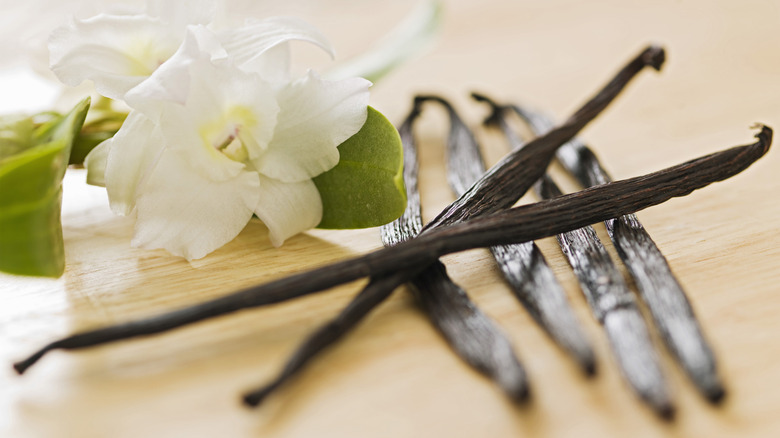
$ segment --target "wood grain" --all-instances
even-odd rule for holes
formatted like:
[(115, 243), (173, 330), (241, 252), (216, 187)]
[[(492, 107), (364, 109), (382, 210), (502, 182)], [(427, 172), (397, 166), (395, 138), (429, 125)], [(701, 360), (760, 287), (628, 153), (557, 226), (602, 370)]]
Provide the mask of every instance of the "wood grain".
[[(256, 411), (241, 407), (239, 394), (271, 378), (306, 334), (334, 314), (365, 284), (358, 282), (298, 301), (205, 322), (162, 336), (75, 353), (54, 353), (20, 379), (9, 365), (48, 341), (81, 329), (132, 319), (212, 298), (246, 286), (379, 248), (379, 230), (308, 232), (273, 250), (262, 223), (252, 222), (236, 240), (206, 258), (190, 264), (162, 251), (145, 251), (129, 248), (134, 221), (111, 215), (102, 189), (85, 186), (82, 171), (71, 171), (66, 178), (63, 218), (68, 268), (59, 281), (0, 276), (0, 363), (0, 437), (262, 436), (373, 437), (572, 436), (659, 436), (772, 437), (780, 428), (780, 367), (779, 271), (780, 155), (773, 152), (738, 177), (639, 213), (688, 294), (719, 359), (729, 395), (722, 407), (710, 407), (667, 357), (664, 362), (679, 409), (675, 423), (663, 423), (633, 397), (609, 357), (606, 338), (588, 312), (575, 279), (552, 238), (538, 242), (594, 342), (600, 365), (599, 377), (588, 380), (540, 330), (505, 287), (485, 250), (445, 257), (450, 275), (510, 336), (533, 381), (533, 402), (523, 407), (512, 406), (490, 382), (465, 366), (452, 354), (406, 293), (396, 294), (339, 344)], [(780, 39), (777, 35), (780, 10), (772, 1), (573, 2), (492, 1), (445, 1), (445, 23), (438, 45), (428, 54), (403, 67), (374, 86), (371, 104), (399, 123), (416, 92), (436, 92), (453, 100), (474, 128), (481, 120), (485, 107), (471, 103), (467, 93), (474, 90), (543, 108), (561, 117), (572, 110), (615, 69), (650, 41), (664, 44), (670, 57), (661, 75), (644, 75), (582, 135), (618, 179), (652, 171), (716, 150), (750, 141), (753, 121), (780, 128)], [(255, 8), (262, 14), (294, 14), (309, 20), (329, 36), (342, 59), (359, 52), (389, 29), (415, 2), (320, 2), (299, 0)], [(421, 189), (427, 220), (452, 199), (445, 181), (443, 153), (447, 121), (432, 112), (420, 121)], [(498, 136), (477, 130), (490, 165), (507, 149)], [(326, 62), (303, 46), (298, 61)], [(604, 243), (609, 241), (602, 227), (597, 227)]]

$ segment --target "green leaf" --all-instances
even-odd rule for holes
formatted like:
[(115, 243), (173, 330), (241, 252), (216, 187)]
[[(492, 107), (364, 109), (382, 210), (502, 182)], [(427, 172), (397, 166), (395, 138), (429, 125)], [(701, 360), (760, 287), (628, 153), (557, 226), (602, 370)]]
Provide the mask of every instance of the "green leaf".
[(398, 218), (403, 212), (406, 206), (406, 195), (403, 180), (403, 152), (400, 138), (396, 128), (380, 113), (369, 106), (367, 120), (361, 130), (339, 146), (340, 160), (337, 166), (315, 178), (314, 181), (321, 195), (323, 204), (323, 218), (318, 228), (335, 229), (364, 228), (382, 225)]
[(0, 117), (0, 161), (4, 158), (18, 153), (29, 147), (33, 135), (34, 123), (31, 117), (13, 116), (4, 116)]
[(66, 115), (54, 117), (38, 127), (26, 137), (26, 144), (20, 144), (15, 154), (0, 157), (0, 271), (25, 275), (59, 277), (64, 271), (64, 247), (60, 220), (62, 188), (62, 179), (68, 164), (71, 148), (80, 131), (89, 107), (90, 99), (85, 99)]
[(102, 96), (95, 104), (91, 105), (90, 110), (81, 130), (72, 147), (69, 164), (82, 165), (89, 152), (102, 142), (113, 137), (123, 124), (128, 114), (127, 112), (120, 110), (114, 109), (111, 100)]

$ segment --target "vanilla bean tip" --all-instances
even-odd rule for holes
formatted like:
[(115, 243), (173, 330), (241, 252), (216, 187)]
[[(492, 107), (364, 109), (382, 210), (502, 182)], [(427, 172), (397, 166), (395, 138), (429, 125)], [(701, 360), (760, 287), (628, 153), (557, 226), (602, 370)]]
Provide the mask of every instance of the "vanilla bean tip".
[(494, 101), (490, 98), (483, 94), (476, 92), (472, 92), (470, 95), (475, 101), (485, 103), (489, 105), (491, 109), (490, 113), (483, 121), (483, 125), (488, 126), (497, 125), (499, 121), (501, 110), (502, 112), (505, 108), (499, 105)]
[(722, 403), (725, 398), (727, 394), (726, 390), (723, 386), (716, 382), (704, 391), (704, 395), (709, 402), (715, 405)]
[(398, 130), (401, 131), (404, 129), (404, 126), (408, 126), (412, 124), (419, 116), (421, 112), (420, 106), (421, 102), (419, 102), (415, 99), (411, 110), (407, 117), (404, 120)]
[(656, 408), (656, 412), (662, 419), (670, 422), (675, 419), (676, 412), (676, 408), (671, 404), (667, 404)]
[(24, 374), (28, 369), (42, 358), (45, 354), (54, 349), (57, 348), (55, 344), (49, 344), (36, 352), (27, 358), (23, 360), (14, 363), (13, 366), (14, 370), (20, 375)]
[(531, 392), (530, 387), (526, 384), (508, 393), (513, 401), (519, 404), (524, 404), (530, 402), (531, 398)]
[(256, 407), (262, 403), (266, 397), (272, 391), (256, 391), (244, 395), (242, 398), (242, 402), (248, 407), (252, 408)]
[(597, 376), (598, 372), (597, 363), (596, 365), (595, 357), (591, 359), (593, 360), (589, 360), (583, 363), (582, 366), (584, 372), (586, 376), (586, 377), (591, 378)]
[(433, 101), (438, 103), (446, 107), (446, 109), (452, 113), (454, 109), (450, 103), (445, 99), (439, 96), (435, 95), (416, 95), (414, 98), (414, 104), (416, 108), (423, 103), (427, 101)]
[(645, 64), (650, 66), (659, 72), (666, 59), (666, 55), (665, 51), (662, 46), (655, 45), (651, 45), (646, 48), (642, 54), (642, 58)]
[(754, 135), (764, 146), (765, 151), (769, 151), (768, 150), (772, 142), (773, 133), (773, 129), (762, 123), (754, 123), (751, 127), (751, 129), (759, 129), (760, 131)]

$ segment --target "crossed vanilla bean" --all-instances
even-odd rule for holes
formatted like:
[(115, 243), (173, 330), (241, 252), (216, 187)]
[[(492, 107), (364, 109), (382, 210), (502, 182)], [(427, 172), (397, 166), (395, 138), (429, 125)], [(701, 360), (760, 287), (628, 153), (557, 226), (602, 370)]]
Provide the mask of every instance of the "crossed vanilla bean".
[(650, 46), (621, 69), (605, 87), (561, 125), (550, 131), (544, 136), (529, 142), (524, 148), (511, 152), (495, 165), (454, 202), (447, 207), (433, 220), (425, 226), (423, 232), (442, 225), (448, 225), (473, 217), (502, 210), (511, 207), (533, 184), (543, 173), (559, 147), (572, 138), (601, 112), (620, 92), (636, 74), (648, 66), (659, 71), (665, 60), (665, 52), (661, 47)]
[[(511, 289), (535, 320), (550, 336), (559, 345), (572, 356), (582, 369), (588, 374), (595, 374), (596, 362), (593, 350), (569, 304), (564, 291), (558, 282), (537, 245), (530, 241), (521, 244), (493, 246), (490, 250)], [(437, 96), (419, 96), (416, 101), (434, 101), (444, 106), (450, 117), (450, 131), (447, 143), (448, 180), (455, 195), (460, 196), (484, 174), (485, 168), (479, 147), (473, 135), (449, 102)]]
[[(501, 330), (474, 304), (463, 290), (448, 277), (444, 264), (437, 262), (413, 279), (410, 289), (430, 320), (457, 354), (475, 369), (492, 378), (509, 397), (516, 401), (524, 401), (529, 395), (529, 386), (525, 370), (517, 358), (510, 342)], [(422, 229), (422, 210), (417, 182), (416, 146), (412, 130), (412, 121), (419, 112), (420, 100), (415, 98), (412, 113), (400, 130), (404, 146), (404, 175), (408, 201), (407, 209), (400, 218), (382, 227), (382, 241), (387, 248), (416, 237)]]
[[(718, 375), (716, 360), (711, 348), (703, 335), (688, 298), (672, 272), (665, 258), (635, 215), (631, 214), (605, 221), (607, 232), (614, 244), (621, 259), (634, 279), (643, 300), (647, 305), (664, 342), (680, 363), (700, 391), (709, 400), (717, 404), (724, 397), (725, 391)], [(556, 156), (563, 167), (585, 187), (608, 183), (613, 180), (602, 166), (594, 153), (578, 139), (574, 139), (559, 149)], [(536, 135), (542, 135), (553, 127), (552, 119), (542, 114), (514, 105), (507, 106), (514, 111), (528, 123)]]
[(78, 349), (114, 341), (158, 333), (213, 317), (306, 295), (367, 276), (406, 275), (418, 273), (444, 255), (469, 249), (536, 240), (641, 210), (733, 176), (747, 168), (769, 150), (772, 138), (772, 129), (761, 125), (756, 143), (736, 147), (701, 157), (654, 173), (589, 188), (570, 194), (432, 230), (415, 238), (384, 249), (253, 287), (216, 299), (153, 317), (77, 334), (48, 344), (28, 358), (13, 365), (21, 374), (48, 352), (57, 349)]
[[(633, 294), (601, 242), (592, 226), (582, 228), (559, 234), (557, 239), (564, 254), (572, 267), (595, 318), (602, 324), (621, 372), (637, 394), (664, 418), (673, 418), (674, 408), (660, 364), (660, 359), (651, 340), (647, 326), (641, 314)], [(506, 117), (506, 109), (484, 95), (473, 93), (473, 98), (491, 105), (492, 113), (485, 121), (490, 124), (496, 124), (504, 133), (513, 149), (522, 148), (524, 143), (512, 130)], [(536, 192), (544, 200), (562, 195), (561, 191), (549, 175), (545, 174), (535, 185)]]
[(255, 390), (247, 392), (243, 397), (244, 403), (249, 406), (256, 406), (263, 402), (268, 396), (301, 371), (318, 354), (337, 341), (356, 325), (374, 308), (388, 297), (397, 288), (412, 278), (414, 274), (410, 273), (406, 275), (394, 275), (372, 278), (368, 285), (340, 312), (338, 316), (313, 332), (296, 350), (278, 375), (270, 382)]
[[(465, 361), (491, 377), (515, 400), (523, 400), (528, 393), (525, 375), (507, 340), (473, 304), (464, 292), (447, 277), (445, 267), (437, 262), (433, 266), (417, 273), (412, 289), (429, 317), (453, 348)], [(649, 47), (622, 69), (612, 81), (551, 136), (553, 142), (540, 141), (536, 146), (506, 158), (472, 188), (482, 184), (482, 189), (469, 193), (462, 190), (458, 199), (428, 226), (434, 228), (443, 224), (457, 222), (467, 217), (496, 211), (514, 204), (542, 173), (565, 136), (571, 137), (608, 104), (638, 71), (649, 65), (659, 70), (666, 56), (661, 48)], [(402, 282), (397, 278), (378, 282), (372, 281), (335, 319), (313, 333), (287, 363), (281, 374), (264, 387), (246, 394), (243, 401), (251, 406), (255, 406), (299, 370), (321, 350), (336, 341), (393, 292), (387, 289)], [(405, 169), (404, 176), (407, 181), (408, 211), (398, 220), (382, 228), (383, 243), (387, 246), (412, 238), (420, 233), (421, 223), (419, 196), (416, 192), (416, 154), (413, 148), (411, 126), (419, 111), (420, 99), (416, 99), (411, 113), (401, 127), (401, 134), (406, 152), (415, 155)], [(578, 349), (583, 367), (591, 373), (595, 368), (592, 352), (587, 344), (583, 350), (582, 340), (576, 340), (572, 333), (564, 340)], [(407, 276), (409, 272), (398, 272), (398, 276)], [(567, 327), (569, 333), (581, 332)], [(508, 179), (513, 173), (518, 173), (515, 179)], [(414, 186), (411, 193), (408, 189), (410, 183)], [(522, 168), (518, 163), (529, 164)]]
[[(468, 363), (481, 372), (491, 377), (513, 400), (524, 401), (528, 394), (528, 383), (525, 372), (506, 337), (471, 301), (462, 289), (450, 280), (443, 265), (438, 262), (410, 283), (411, 289), (430, 319), (456, 352)], [(269, 383), (244, 395), (244, 402), (251, 406), (257, 406), (271, 393), (296, 374), (321, 351), (338, 340), (357, 324), (375, 307), (387, 298), (400, 285), (412, 279), (411, 276), (391, 275), (386, 277), (374, 278), (337, 316), (309, 336), (286, 363), (281, 373)], [(421, 204), (418, 188), (418, 169), (416, 145), (412, 130), (413, 124), (419, 114), (419, 101), (415, 101), (412, 111), (399, 129), (404, 151), (404, 178), (408, 202), (404, 213), (400, 218), (380, 228), (384, 245), (391, 246), (415, 237), (422, 228)]]

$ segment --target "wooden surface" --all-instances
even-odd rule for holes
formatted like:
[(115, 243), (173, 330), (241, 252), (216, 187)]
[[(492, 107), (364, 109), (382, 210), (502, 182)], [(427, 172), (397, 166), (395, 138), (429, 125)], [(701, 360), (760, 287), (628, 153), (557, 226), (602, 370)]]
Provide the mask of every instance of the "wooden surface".
[[(741, 175), (638, 214), (685, 287), (719, 359), (729, 396), (721, 407), (708, 406), (665, 353), (666, 370), (680, 411), (674, 423), (664, 423), (637, 401), (618, 374), (599, 326), (593, 321), (568, 266), (552, 238), (539, 242), (597, 349), (601, 373), (587, 380), (533, 323), (502, 282), (484, 250), (447, 257), (450, 274), (509, 335), (532, 377), (533, 402), (514, 407), (491, 383), (458, 361), (402, 288), (344, 340), (254, 412), (241, 406), (238, 394), (270, 379), (305, 335), (337, 312), (364, 283), (355, 283), (308, 298), (205, 322), (168, 334), (75, 353), (54, 352), (22, 378), (13, 374), (10, 364), (55, 338), (81, 330), (150, 315), (228, 293), (236, 289), (379, 248), (378, 230), (310, 232), (291, 239), (280, 249), (271, 248), (264, 225), (253, 221), (236, 240), (202, 260), (190, 263), (162, 252), (130, 249), (133, 220), (111, 215), (102, 189), (85, 186), (83, 171), (68, 172), (63, 217), (68, 269), (58, 281), (0, 275), (0, 400), (0, 436), (7, 437), (474, 437), (597, 437), (763, 437), (780, 435), (780, 239), (779, 226), (780, 152), (775, 150)], [(399, 123), (416, 92), (437, 92), (453, 100), (475, 128), (485, 111), (466, 95), (476, 89), (500, 99), (522, 101), (564, 117), (594, 92), (620, 65), (650, 41), (664, 44), (669, 58), (662, 74), (643, 73), (619, 100), (582, 133), (617, 179), (648, 172), (716, 150), (753, 141), (749, 125), (759, 121), (780, 129), (780, 7), (769, 1), (548, 2), (446, 1), (444, 27), (436, 48), (375, 85), (371, 104)], [(415, 2), (296, 1), (258, 11), (299, 15), (322, 29), (344, 58), (357, 53), (390, 28)], [(417, 132), (422, 142), (422, 194), (427, 219), (451, 200), (442, 169), (444, 115), (433, 107), (425, 112)], [(498, 136), (478, 131), (490, 163), (496, 161), (507, 148)]]

